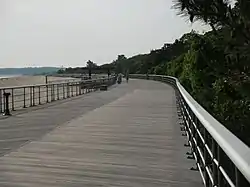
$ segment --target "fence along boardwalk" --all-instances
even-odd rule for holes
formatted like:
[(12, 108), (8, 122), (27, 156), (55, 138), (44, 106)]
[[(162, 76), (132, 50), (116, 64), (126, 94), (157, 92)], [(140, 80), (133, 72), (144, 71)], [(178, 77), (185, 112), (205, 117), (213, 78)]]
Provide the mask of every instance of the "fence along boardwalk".
[[(112, 84), (113, 77), (107, 78), (109, 77), (102, 78), (101, 76), (99, 79), (95, 79), (82, 81), (79, 79), (69, 79), (58, 81), (50, 81), (49, 84), (26, 85), (22, 86), (8, 87), (0, 87), (0, 113), (5, 111), (5, 98), (3, 97), (3, 93), (10, 93), (9, 100), (9, 106), (11, 111), (19, 110), (25, 108), (43, 104), (71, 97), (80, 95), (87, 91), (86, 85), (94, 84), (97, 88), (98, 84)], [(92, 90), (89, 86), (88, 91)]]
[[(24, 145), (18, 149), (14, 149), (0, 158), (0, 186), (30, 186), (34, 187), (51, 186), (55, 187), (102, 186), (126, 186), (140, 187), (165, 186), (178, 187), (176, 186), (194, 187), (203, 186), (198, 172), (189, 170), (195, 164), (193, 160), (188, 160), (185, 154), (188, 150), (184, 147), (185, 139), (181, 134), (180, 127), (178, 123), (174, 91), (170, 86), (158, 82), (139, 80), (130, 80), (129, 84), (124, 83), (107, 92), (89, 94), (89, 98), (85, 98), (85, 102), (89, 99), (93, 101), (97, 98), (101, 101), (100, 96), (104, 105), (96, 107), (84, 113), (84, 108), (81, 116), (76, 117), (67, 123), (63, 123), (49, 132), (43, 134), (40, 139), (31, 139), (32, 141)], [(34, 121), (38, 118), (43, 121), (40, 125), (47, 126), (53, 126), (46, 116), (46, 113), (51, 113), (52, 108), (38, 110), (33, 113), (22, 114), (17, 123)], [(67, 116), (65, 107), (71, 105), (71, 102), (83, 106), (84, 101), (79, 99), (66, 102), (62, 109)], [(60, 104), (53, 108), (54, 116), (60, 113)], [(10, 120), (15, 121), (14, 117), (4, 120)], [(38, 111), (44, 115), (38, 116)], [(76, 111), (79, 116), (81, 112)]]

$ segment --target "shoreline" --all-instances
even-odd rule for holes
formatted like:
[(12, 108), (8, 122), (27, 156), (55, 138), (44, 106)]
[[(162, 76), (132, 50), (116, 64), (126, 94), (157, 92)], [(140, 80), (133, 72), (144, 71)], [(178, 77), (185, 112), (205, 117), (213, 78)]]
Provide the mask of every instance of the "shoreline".
[[(24, 76), (18, 75), (20, 76), (8, 77), (0, 77), (0, 88), (7, 87), (21, 86), (28, 85), (45, 84), (46, 84), (46, 76), (39, 76), (41, 75), (35, 76), (28, 76), (30, 75), (25, 76), (24, 74)], [(69, 80), (73, 80), (76, 78), (66, 77), (58, 77), (48, 76), (48, 82), (54, 81)]]

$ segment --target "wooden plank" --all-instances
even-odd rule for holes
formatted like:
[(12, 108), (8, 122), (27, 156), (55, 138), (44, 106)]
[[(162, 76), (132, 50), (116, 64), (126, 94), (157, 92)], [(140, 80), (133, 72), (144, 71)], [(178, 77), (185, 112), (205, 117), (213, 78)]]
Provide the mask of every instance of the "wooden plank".
[(43, 135), (52, 130), (59, 125), (61, 125), (90, 111), (94, 109), (102, 106), (113, 101), (127, 93), (132, 92), (134, 88), (132, 86), (129, 88), (122, 86), (117, 89), (113, 89), (116, 87), (111, 87), (110, 91), (104, 92), (99, 92), (91, 93), (73, 98), (71, 98), (53, 103), (47, 104), (42, 106), (32, 107), (15, 113), (9, 118), (0, 118), (0, 156), (13, 150), (30, 141), (35, 140), (42, 137)]
[[(194, 165), (194, 160), (187, 160), (185, 153), (188, 150), (182, 145), (186, 142), (181, 135), (179, 126), (177, 122), (177, 116), (174, 91), (171, 87), (157, 82), (138, 80), (130, 80), (129, 84), (123, 84), (114, 90), (121, 90), (130, 90), (115, 100), (98, 108), (96, 108), (80, 116), (74, 118), (69, 123), (65, 123), (46, 133), (44, 133), (41, 139), (34, 140), (16, 150), (14, 150), (4, 156), (0, 157), (0, 186), (30, 186), (34, 187), (47, 186), (63, 186), (67, 187), (84, 186), (134, 186), (138, 187), (167, 186), (175, 187), (180, 186), (191, 187), (202, 186), (201, 180), (198, 172), (194, 172), (189, 169)], [(22, 121), (29, 121), (26, 117), (22, 117)], [(44, 125), (48, 124), (48, 120), (44, 120)]]

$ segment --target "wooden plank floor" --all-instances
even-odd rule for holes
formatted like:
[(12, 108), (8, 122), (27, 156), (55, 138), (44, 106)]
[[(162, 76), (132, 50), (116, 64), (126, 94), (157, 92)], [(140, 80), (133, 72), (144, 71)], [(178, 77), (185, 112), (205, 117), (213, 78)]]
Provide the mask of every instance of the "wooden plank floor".
[[(89, 99), (95, 107), (90, 107), (84, 110), (85, 103), (83, 97), (53, 106), (22, 114), (0, 121), (0, 138), (11, 139), (20, 138), (26, 140), (25, 144), (9, 145), (9, 152), (4, 152), (0, 159), (0, 186), (27, 187), (57, 186), (68, 187), (96, 186), (151, 187), (157, 186), (162, 187), (194, 187), (203, 186), (198, 172), (189, 170), (194, 164), (194, 160), (188, 160), (185, 154), (188, 150), (184, 146), (185, 140), (180, 131), (177, 116), (174, 91), (170, 86), (158, 82), (139, 80), (132, 80), (127, 84), (122, 84), (110, 91), (90, 94)], [(68, 115), (67, 110), (73, 111)], [(15, 129), (22, 133), (16, 133)], [(2, 133), (3, 128), (6, 132)]]

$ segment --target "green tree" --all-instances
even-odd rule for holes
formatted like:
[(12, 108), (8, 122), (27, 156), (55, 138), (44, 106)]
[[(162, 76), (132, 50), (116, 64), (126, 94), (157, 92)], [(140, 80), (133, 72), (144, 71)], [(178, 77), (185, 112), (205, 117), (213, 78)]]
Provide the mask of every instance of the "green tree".
[[(173, 7), (179, 10), (180, 15), (188, 16), (191, 22), (198, 20), (208, 24), (212, 27), (213, 31), (205, 34), (204, 36), (200, 36), (198, 40), (191, 40), (190, 53), (185, 55), (185, 59), (183, 63), (184, 67), (180, 76), (186, 87), (190, 88), (192, 95), (210, 112), (220, 121), (224, 124), (234, 133), (250, 146), (250, 140), (249, 136), (250, 130), (250, 112), (249, 108), (250, 104), (250, 44), (250, 15), (249, 11), (250, 3), (248, 0), (237, 0), (234, 8), (229, 1), (221, 0), (213, 0), (209, 1), (203, 0), (176, 0)], [(208, 90), (211, 97), (205, 94)]]
[(86, 62), (86, 67), (89, 68), (93, 68), (97, 67), (97, 64), (89, 60)]
[(116, 74), (123, 73), (125, 73), (126, 66), (127, 66), (129, 65), (125, 62), (127, 62), (127, 57), (126, 59), (125, 55), (118, 55), (117, 59), (114, 61), (113, 60), (114, 67), (115, 65), (115, 70)]

